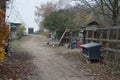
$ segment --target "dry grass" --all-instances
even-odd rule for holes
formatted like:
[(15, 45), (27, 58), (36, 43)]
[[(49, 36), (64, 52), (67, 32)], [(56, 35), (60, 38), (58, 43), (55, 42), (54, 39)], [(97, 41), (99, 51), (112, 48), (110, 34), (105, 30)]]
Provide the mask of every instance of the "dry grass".
[(81, 53), (77, 52), (70, 52), (66, 53), (60, 53), (57, 55), (63, 56), (69, 61), (75, 64), (72, 66), (76, 65), (76, 68), (78, 71), (82, 69), (83, 70), (88, 73), (90, 73), (85, 75), (88, 76), (94, 76), (95, 80), (120, 80), (120, 74), (119, 73), (115, 74), (111, 73), (115, 70), (113, 68), (104, 64), (100, 63), (96, 62), (98, 63), (94, 62), (96, 63), (87, 63), (86, 59), (87, 61), (86, 57), (84, 57)]

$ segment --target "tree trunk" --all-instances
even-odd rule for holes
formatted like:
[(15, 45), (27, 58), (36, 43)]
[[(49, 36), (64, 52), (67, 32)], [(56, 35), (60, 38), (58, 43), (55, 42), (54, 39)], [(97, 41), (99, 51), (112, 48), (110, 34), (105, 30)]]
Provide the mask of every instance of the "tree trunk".
[(114, 0), (113, 5), (113, 12), (112, 13), (113, 17), (112, 15), (113, 22), (113, 26), (116, 26), (117, 24), (119, 13), (119, 11), (118, 0)]

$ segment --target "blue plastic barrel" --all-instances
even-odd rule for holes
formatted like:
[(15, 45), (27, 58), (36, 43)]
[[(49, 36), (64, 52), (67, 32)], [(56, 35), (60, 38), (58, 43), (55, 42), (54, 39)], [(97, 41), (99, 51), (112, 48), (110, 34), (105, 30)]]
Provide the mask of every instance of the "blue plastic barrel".
[(77, 46), (76, 42), (74, 42), (72, 43), (73, 47), (73, 48), (77, 48)]

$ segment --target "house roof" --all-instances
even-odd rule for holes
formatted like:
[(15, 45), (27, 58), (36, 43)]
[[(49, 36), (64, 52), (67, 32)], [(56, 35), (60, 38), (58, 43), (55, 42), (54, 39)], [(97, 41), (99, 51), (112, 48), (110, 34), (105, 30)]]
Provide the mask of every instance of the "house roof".
[(17, 26), (22, 24), (20, 23), (9, 23), (12, 25), (16, 25)]
[(93, 21), (89, 23), (88, 22), (87, 26), (97, 25), (97, 26), (101, 24), (97, 23), (99, 22)]
[(22, 24), (20, 23), (8, 22), (10, 26), (15, 27), (17, 27)]

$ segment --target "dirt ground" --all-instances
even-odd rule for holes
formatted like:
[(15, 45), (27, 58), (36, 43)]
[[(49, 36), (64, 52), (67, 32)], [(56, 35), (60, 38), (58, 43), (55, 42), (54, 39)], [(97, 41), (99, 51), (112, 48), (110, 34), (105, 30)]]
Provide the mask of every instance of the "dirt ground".
[(93, 77), (94, 76), (86, 76), (85, 72), (83, 70), (79, 71), (74, 67), (76, 66), (73, 66), (73, 63), (69, 61), (63, 56), (59, 56), (60, 52), (66, 52), (65, 50), (67, 49), (63, 49), (63, 51), (61, 51), (62, 49), (61, 50), (57, 48), (54, 48), (50, 46), (47, 46), (46, 43), (50, 40), (45, 37), (41, 35), (31, 35), (31, 37), (29, 41), (25, 42), (22, 46), (25, 50), (28, 50), (26, 51), (34, 56), (34, 57), (32, 61), (32, 62), (36, 67), (36, 69), (30, 74), (33, 74), (28, 77), (29, 79), (30, 80), (94, 80)]
[[(111, 74), (112, 70), (111, 67), (108, 66), (101, 63), (88, 63), (86, 62), (86, 58), (81, 54), (81, 50), (79, 49), (68, 49), (64, 47), (52, 47), (51, 45), (54, 42), (42, 35), (30, 35), (30, 36), (29, 40), (22, 41), (21, 48), (16, 50), (17, 53), (14, 53), (13, 57), (8, 59), (7, 61), (10, 61), (10, 63), (14, 63), (15, 69), (20, 72), (18, 72), (18, 79), (12, 79), (15, 80), (120, 80), (120, 77)], [(46, 45), (46, 44), (49, 40), (50, 44), (50, 45)], [(13, 69), (13, 68), (14, 67), (10, 68)], [(15, 72), (14, 70), (13, 72)], [(22, 67), (19, 67), (20, 66)], [(20, 71), (21, 70), (23, 71)]]

